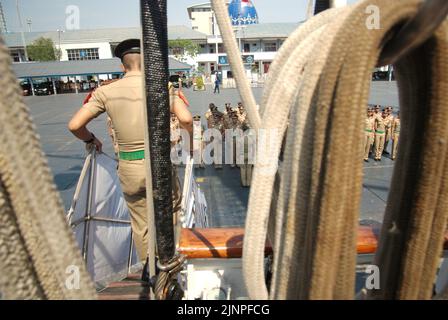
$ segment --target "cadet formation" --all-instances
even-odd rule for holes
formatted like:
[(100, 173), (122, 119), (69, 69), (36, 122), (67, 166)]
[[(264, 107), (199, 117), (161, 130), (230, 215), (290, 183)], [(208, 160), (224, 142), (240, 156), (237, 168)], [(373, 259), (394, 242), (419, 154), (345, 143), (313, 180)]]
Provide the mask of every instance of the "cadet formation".
[[(397, 155), (400, 133), (400, 116), (399, 111), (395, 117), (393, 115), (393, 107), (387, 107), (381, 110), (381, 106), (377, 105), (374, 107), (368, 107), (365, 122), (365, 132), (364, 155), (364, 161), (369, 162), (370, 155), (375, 161), (380, 162), (383, 155), (390, 155), (390, 159), (395, 160)], [(391, 153), (387, 151), (390, 143), (392, 143)]]
[[(224, 112), (219, 111), (217, 106), (210, 102), (209, 109), (205, 114), (208, 129), (215, 129), (221, 132), (222, 136), (225, 137), (225, 130), (232, 129), (240, 129), (243, 131), (250, 129), (249, 123), (247, 118), (247, 114), (244, 107), (241, 102), (234, 109), (230, 103), (226, 103)], [(253, 166), (247, 163), (248, 157), (248, 144), (246, 140), (244, 147), (244, 156), (245, 164), (237, 164), (241, 172), (241, 184), (246, 187), (250, 186)], [(236, 158), (236, 141), (233, 142), (233, 157), (231, 167), (237, 167)], [(215, 169), (222, 169), (222, 164), (215, 162)]]

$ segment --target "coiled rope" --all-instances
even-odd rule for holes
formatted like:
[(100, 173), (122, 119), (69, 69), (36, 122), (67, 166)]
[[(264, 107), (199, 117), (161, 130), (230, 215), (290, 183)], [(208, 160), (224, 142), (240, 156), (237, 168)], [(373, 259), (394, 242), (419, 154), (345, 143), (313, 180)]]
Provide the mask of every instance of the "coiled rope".
[(11, 60), (8, 49), (4, 42), (0, 39), (0, 118), (0, 292), (2, 299), (94, 299), (96, 295), (93, 285), (85, 268), (77, 245), (66, 221), (61, 201), (55, 186), (27, 108), (23, 101), (20, 88), (11, 68)]
[[(259, 115), (253, 105), (248, 93), (241, 93), (243, 101), (248, 107), (249, 120), (261, 118), (258, 128), (279, 130), (280, 134), (272, 148), (259, 151), (257, 157), (278, 161), (280, 146), (288, 125), (283, 162), (278, 171), (267, 171), (264, 163), (256, 162), (248, 210), (243, 255), (243, 270), (247, 289), (251, 299), (352, 299), (354, 295), (356, 256), (356, 233), (359, 216), (363, 171), (359, 156), (362, 152), (362, 122), (368, 100), (372, 69), (376, 66), (382, 49), (383, 40), (397, 25), (415, 16), (422, 2), (417, 0), (367, 0), (346, 8), (329, 10), (311, 19), (298, 28), (283, 45), (271, 67)], [(392, 182), (379, 248), (375, 263), (381, 270), (381, 289), (369, 294), (370, 298), (391, 299), (430, 299), (442, 248), (443, 234), (448, 222), (447, 198), (447, 177), (448, 102), (446, 98), (448, 69), (446, 58), (448, 51), (447, 23), (444, 23), (431, 38), (396, 64), (403, 127), (402, 140)], [(242, 64), (223, 0), (212, 0), (232, 70), (242, 69)], [(267, 236), (273, 244), (274, 254), (273, 279), (269, 293), (265, 283), (264, 244)], [(368, 5), (378, 7), (381, 19), (379, 29), (370, 29), (366, 26)], [(244, 87), (245, 79), (241, 72), (234, 72), (238, 85)], [(293, 80), (285, 86), (284, 79)]]

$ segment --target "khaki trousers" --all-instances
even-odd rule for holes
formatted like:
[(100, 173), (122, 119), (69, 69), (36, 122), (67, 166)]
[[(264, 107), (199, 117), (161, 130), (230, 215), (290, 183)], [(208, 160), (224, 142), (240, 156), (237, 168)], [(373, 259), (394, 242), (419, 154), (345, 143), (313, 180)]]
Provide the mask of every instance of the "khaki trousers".
[(381, 134), (377, 133), (375, 135), (375, 159), (379, 160), (381, 159), (384, 148), (385, 138), (385, 134)]
[(393, 136), (392, 153), (392, 159), (395, 159), (397, 156), (398, 147), (400, 134), (398, 133), (394, 133)]
[[(120, 160), (118, 169), (118, 173), (124, 197), (130, 213), (131, 225), (134, 239), (134, 243), (140, 260), (144, 263), (148, 253), (148, 219), (146, 207), (146, 175), (145, 160), (126, 161)], [(177, 213), (181, 208), (181, 196), (179, 180), (177, 170), (173, 167), (172, 173), (173, 173), (173, 214), (175, 217)]]
[(385, 138), (384, 146), (383, 150), (387, 151), (388, 146), (391, 139), (392, 138), (391, 129), (389, 129), (386, 131)]
[(372, 133), (368, 132), (366, 132), (365, 135), (364, 153), (364, 160), (368, 160), (371, 147), (373, 143), (374, 138)]

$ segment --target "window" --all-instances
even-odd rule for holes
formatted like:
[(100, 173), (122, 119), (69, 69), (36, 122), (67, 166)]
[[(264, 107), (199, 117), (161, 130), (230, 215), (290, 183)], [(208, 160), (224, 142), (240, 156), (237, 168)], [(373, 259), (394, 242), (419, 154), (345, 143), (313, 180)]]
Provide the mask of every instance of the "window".
[(15, 51), (16, 52), (11, 52), (11, 56), (14, 62), (20, 62), (20, 56), (19, 52)]
[(198, 30), (198, 26), (193, 26), (192, 29), (194, 30)]
[(277, 44), (274, 42), (268, 42), (270, 43), (265, 43), (264, 46), (264, 51), (267, 52), (276, 52), (277, 50)]
[(184, 49), (180, 47), (173, 47), (175, 48), (171, 48), (171, 54), (173, 55), (180, 56), (184, 55)]
[(243, 50), (245, 51), (243, 52), (247, 52), (246, 53), (251, 51), (250, 48), (250, 44), (249, 43), (245, 43), (244, 46)]
[(99, 59), (99, 57), (98, 48), (88, 48), (84, 49), (69, 49), (67, 50), (68, 60), (95, 60)]

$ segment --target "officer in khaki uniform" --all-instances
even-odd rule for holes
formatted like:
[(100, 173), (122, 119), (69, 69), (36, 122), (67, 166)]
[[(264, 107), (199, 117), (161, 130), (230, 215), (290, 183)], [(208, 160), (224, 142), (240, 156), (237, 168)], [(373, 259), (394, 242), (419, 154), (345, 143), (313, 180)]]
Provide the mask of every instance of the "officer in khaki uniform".
[(387, 114), (385, 110), (384, 110), (381, 117), (376, 117), (375, 120), (375, 128), (374, 126), (375, 134), (375, 161), (381, 161), (382, 155), (384, 148), (385, 136), (389, 120), (387, 118)]
[(233, 112), (234, 112), (234, 109), (232, 108), (230, 103), (226, 103), (225, 105), (225, 109), (226, 109), (223, 114), (223, 122), (224, 128), (225, 130), (233, 128), (232, 127), (232, 121), (231, 117)]
[[(207, 121), (208, 129), (215, 129), (219, 131), (220, 131), (221, 135), (223, 135), (225, 130), (224, 123), (224, 117), (223, 113), (219, 111), (215, 104), (211, 103), (209, 105), (209, 110), (205, 113), (205, 117)], [(222, 160), (221, 161), (216, 161), (217, 159), (216, 158), (222, 158), (222, 150), (214, 150), (218, 152), (214, 155), (215, 157), (215, 164), (214, 165), (215, 169), (222, 169)]]
[(364, 154), (364, 159), (365, 163), (370, 161), (368, 160), (371, 147), (373, 143), (374, 137), (375, 118), (373, 116), (373, 110), (369, 108), (368, 110), (367, 108), (367, 113), (365, 121), (365, 133)]
[[(116, 47), (115, 55), (122, 60), (125, 76), (120, 80), (106, 86), (102, 86), (92, 93), (91, 99), (74, 115), (69, 124), (70, 131), (77, 137), (87, 143), (95, 145), (100, 153), (103, 145), (86, 127), (89, 122), (101, 114), (106, 113), (111, 119), (116, 140), (119, 150), (119, 160), (118, 173), (123, 193), (131, 215), (131, 223), (135, 245), (140, 259), (143, 263), (147, 259), (148, 245), (148, 226), (146, 204), (146, 167), (144, 155), (144, 140), (145, 132), (144, 117), (143, 82), (141, 68), (140, 39), (130, 39), (122, 42)], [(172, 92), (170, 92), (170, 111), (176, 115), (181, 126), (191, 133), (192, 129), (192, 118), (184, 102)], [(177, 178), (173, 176), (173, 201), (174, 213), (180, 209), (181, 197)]]
[(400, 115), (398, 111), (397, 115), (393, 121), (392, 128), (392, 155), (391, 159), (394, 160), (396, 159), (398, 149), (400, 133), (400, 125), (401, 127)]
[(375, 105), (373, 115), (376, 118), (381, 118), (382, 113), (381, 112), (381, 107), (379, 105)]
[(193, 118), (193, 145), (194, 167), (197, 168), (205, 168), (205, 166), (203, 160), (202, 153), (204, 149), (203, 134), (203, 129), (201, 120), (201, 116), (197, 115), (196, 114)]
[(240, 123), (245, 124), (243, 123), (247, 123), (247, 113), (242, 103), (240, 102), (239, 102), (236, 110), (237, 112)]
[(393, 112), (393, 107), (388, 107), (387, 106), (386, 111), (388, 122), (385, 137), (385, 142), (383, 154), (389, 154), (388, 150), (388, 146), (390, 141), (392, 138), (392, 127), (394, 119)]

